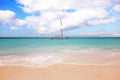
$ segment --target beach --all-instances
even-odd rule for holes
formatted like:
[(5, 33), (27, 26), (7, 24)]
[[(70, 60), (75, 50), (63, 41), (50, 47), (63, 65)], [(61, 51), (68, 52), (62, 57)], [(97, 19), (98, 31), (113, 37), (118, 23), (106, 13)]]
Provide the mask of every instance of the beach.
[(68, 64), (59, 64), (55, 65), (47, 67), (42, 68), (38, 67), (32, 67), (16, 66), (4, 66), (0, 67), (0, 80), (120, 80), (120, 65), (84, 65)]
[(120, 0), (0, 0), (0, 80), (120, 80)]
[(52, 40), (49, 38), (1, 38), (0, 41), (0, 80), (120, 80), (120, 42), (119, 44), (120, 38), (74, 38), (59, 40)]

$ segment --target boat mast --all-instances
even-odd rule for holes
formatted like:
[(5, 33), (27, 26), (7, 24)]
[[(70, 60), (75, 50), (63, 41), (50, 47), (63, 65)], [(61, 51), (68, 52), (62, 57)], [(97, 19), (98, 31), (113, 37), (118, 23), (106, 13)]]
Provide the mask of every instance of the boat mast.
[(62, 22), (61, 18), (60, 18), (61, 30), (61, 37), (63, 37), (63, 31), (62, 26)]

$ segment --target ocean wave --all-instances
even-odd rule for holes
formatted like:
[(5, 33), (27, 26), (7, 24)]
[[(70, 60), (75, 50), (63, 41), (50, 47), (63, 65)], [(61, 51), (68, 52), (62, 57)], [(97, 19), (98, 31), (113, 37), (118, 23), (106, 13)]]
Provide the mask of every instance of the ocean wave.
[(25, 56), (11, 55), (9, 56), (4, 56), (0, 57), (0, 66), (10, 65), (11, 67), (11, 65), (26, 66), (37, 66), (44, 67), (49, 66), (55, 64), (61, 63), (63, 59), (58, 56), (51, 55), (47, 56), (33, 55)]
[(69, 50), (71, 49), (58, 51), (48, 54), (50, 53), (38, 54), (40, 53), (35, 53), (27, 55), (12, 55), (0, 56), (0, 66), (4, 66), (8, 65), (13, 66), (13, 65), (22, 66), (28, 66), (43, 67), (47, 67), (53, 65), (62, 63), (65, 64), (80, 64), (84, 65), (88, 64), (92, 65), (97, 64), (119, 64), (120, 62), (120, 49), (98, 49), (92, 48), (94, 49), (89, 49), (73, 50)]

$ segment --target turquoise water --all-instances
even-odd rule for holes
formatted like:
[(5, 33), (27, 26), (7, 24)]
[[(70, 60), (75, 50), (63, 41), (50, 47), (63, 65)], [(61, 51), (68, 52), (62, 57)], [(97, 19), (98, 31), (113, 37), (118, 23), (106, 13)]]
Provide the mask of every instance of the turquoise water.
[(75, 38), (63, 39), (55, 40), (57, 39), (43, 38), (0, 38), (0, 55), (17, 54), (23, 54), (40, 53), (56, 53), (61, 51), (61, 52), (65, 50), (71, 50), (75, 51), (83, 49), (93, 49), (91, 48), (96, 49), (120, 49), (120, 38)]
[(75, 38), (63, 39), (55, 40), (57, 39), (43, 38), (0, 38), (0, 66), (8, 65), (12, 65), (29, 66), (37, 66), (44, 67), (52, 65), (61, 63), (65, 63), (84, 64), (106, 64), (119, 64), (120, 62), (120, 38)]

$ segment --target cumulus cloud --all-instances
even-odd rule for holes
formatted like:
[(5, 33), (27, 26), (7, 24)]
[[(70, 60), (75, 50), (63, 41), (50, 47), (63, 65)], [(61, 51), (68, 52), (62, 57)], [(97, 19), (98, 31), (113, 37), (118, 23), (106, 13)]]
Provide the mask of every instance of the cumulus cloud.
[[(107, 11), (103, 10), (105, 9), (99, 8), (95, 8), (94, 10), (92, 9), (88, 9), (76, 10), (76, 11), (71, 13), (64, 11), (65, 12), (61, 11), (45, 11), (41, 12), (41, 15), (39, 16), (29, 16), (24, 19), (26, 20), (17, 20), (16, 25), (27, 25), (28, 29), (29, 27), (32, 28), (37, 29), (35, 30), (39, 33), (50, 33), (60, 30), (60, 22), (59, 17), (61, 17), (63, 24), (62, 28), (64, 29), (68, 29), (76, 26), (78, 27), (82, 27), (82, 25), (83, 25), (88, 21), (92, 19), (103, 19), (107, 17), (108, 17), (108, 15)], [(107, 24), (107, 21), (106, 22)]]
[(23, 26), (27, 23), (23, 20), (19, 19), (15, 19), (14, 23), (15, 22), (14, 24), (18, 26)]
[(109, 18), (105, 19), (97, 19), (89, 21), (88, 22), (89, 25), (99, 25), (103, 24), (114, 23), (116, 21), (115, 18)]
[(3, 23), (10, 23), (14, 21), (16, 17), (16, 15), (13, 11), (7, 10), (0, 10), (0, 22)]
[(10, 29), (13, 30), (21, 30), (21, 28), (15, 26), (11, 26)]
[[(15, 13), (13, 12), (11, 16), (12, 17), (7, 17), (4, 21), (1, 17), (0, 20), (2, 22), (9, 22), (13, 20), (14, 20), (14, 26), (18, 26), (18, 27), (22, 26), (26, 26), (27, 28), (31, 28), (35, 29), (38, 33), (42, 34), (46, 34), (55, 32), (60, 30), (60, 22), (59, 20), (61, 17), (63, 24), (62, 28), (65, 30), (68, 30), (76, 28), (85, 27), (89, 25), (91, 26), (94, 25), (98, 25), (112, 23), (116, 21), (116, 19), (111, 16), (107, 9), (111, 7), (110, 6), (114, 5), (113, 4), (112, 0), (68, 0), (70, 1), (66, 0), (16, 0), (16, 1), (19, 5), (20, 8), (25, 12), (30, 14), (34, 14), (32, 16), (28, 16), (24, 18), (26, 19), (15, 19)], [(40, 14), (41, 15), (34, 15), (36, 12)], [(11, 29), (16, 29), (16, 30), (18, 29), (14, 27)], [(117, 0), (116, 1), (117, 3)]]
[(42, 11), (47, 10), (64, 10), (75, 9), (88, 8), (103, 7), (107, 7), (111, 5), (111, 0), (68, 0), (70, 1), (66, 0), (26, 0), (28, 1), (24, 0), (17, 0), (18, 3), (22, 5), (20, 7), (25, 11), (29, 13), (31, 13), (36, 11), (40, 11), (44, 10)]
[(115, 11), (120, 12), (120, 4), (116, 4), (113, 8)]

